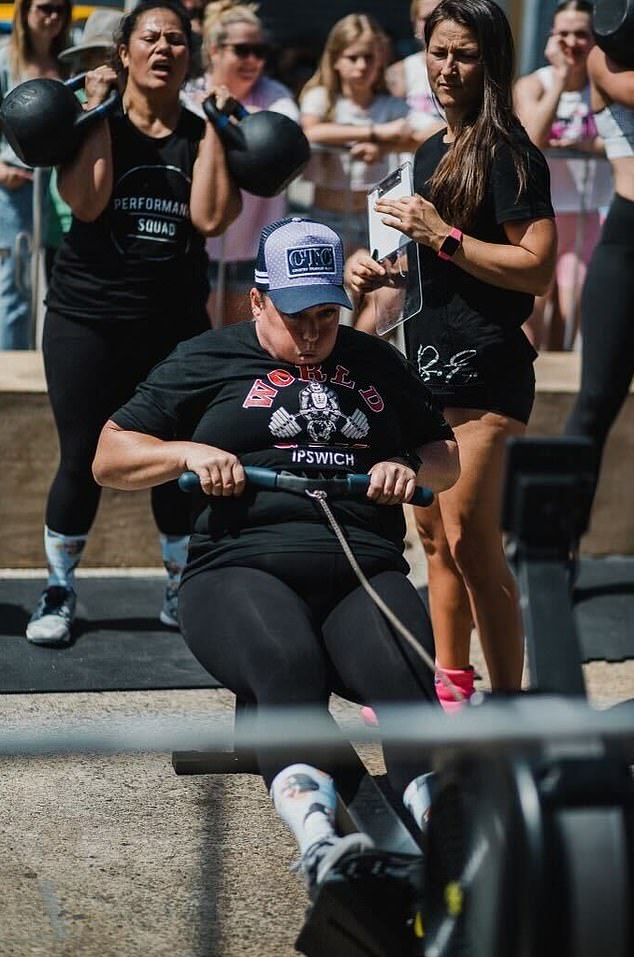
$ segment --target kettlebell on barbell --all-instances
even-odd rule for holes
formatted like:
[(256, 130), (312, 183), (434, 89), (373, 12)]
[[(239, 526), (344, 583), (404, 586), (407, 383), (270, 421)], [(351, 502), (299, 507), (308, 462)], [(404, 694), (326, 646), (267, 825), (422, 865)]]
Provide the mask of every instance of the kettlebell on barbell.
[(593, 24), (592, 28), (597, 45), (614, 61), (627, 69), (634, 69), (634, 0), (596, 0), (593, 12)]
[(91, 110), (85, 111), (73, 91), (83, 84), (85, 74), (81, 74), (65, 82), (48, 78), (27, 80), (12, 89), (3, 100), (0, 109), (0, 124), (3, 133), (12, 148), (22, 162), (31, 167), (48, 167), (60, 165), (71, 159), (77, 151), (83, 137), (91, 125), (108, 113), (120, 100), (118, 89), (113, 89), (102, 103)]
[(273, 111), (263, 110), (251, 113), (241, 104), (236, 101), (230, 112), (219, 111), (212, 93), (202, 104), (205, 114), (219, 133), (225, 152), (228, 169), (238, 186), (245, 191), (261, 197), (271, 197), (280, 193), (305, 167), (310, 157), (310, 145), (301, 127), (289, 117)]

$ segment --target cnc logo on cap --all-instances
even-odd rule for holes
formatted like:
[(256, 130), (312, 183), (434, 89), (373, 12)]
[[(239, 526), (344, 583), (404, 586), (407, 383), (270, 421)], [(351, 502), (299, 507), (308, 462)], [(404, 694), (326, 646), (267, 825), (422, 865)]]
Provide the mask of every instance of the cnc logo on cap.
[(312, 246), (293, 247), (286, 250), (288, 276), (293, 277), (311, 275), (332, 275), (336, 273), (336, 265), (334, 245), (314, 245)]

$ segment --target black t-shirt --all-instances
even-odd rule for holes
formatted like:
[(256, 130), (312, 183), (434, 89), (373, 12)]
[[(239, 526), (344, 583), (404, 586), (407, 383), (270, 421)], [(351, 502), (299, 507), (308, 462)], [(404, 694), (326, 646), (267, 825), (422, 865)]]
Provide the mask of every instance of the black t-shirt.
[[(449, 312), (462, 317), (467, 331), (492, 343), (502, 341), (507, 332), (522, 325), (532, 311), (534, 299), (531, 295), (502, 288), (473, 277), (453, 263), (441, 260), (431, 248), (420, 245), (420, 254), (423, 283), (423, 317), (426, 308), (447, 308)], [(467, 232), (475, 238), (495, 244), (509, 244), (503, 228), (504, 223), (554, 216), (550, 195), (550, 177), (545, 157), (532, 143), (522, 128), (518, 127), (513, 137), (514, 146), (527, 158), (528, 178), (526, 188), (520, 191), (511, 148), (501, 141), (492, 157), (485, 197), (474, 224)], [(421, 145), (415, 154), (414, 179), (416, 192), (429, 199), (429, 181), (450, 145), (442, 142), (447, 130), (441, 130)], [(476, 315), (485, 321), (478, 324), (470, 321)]]
[(198, 320), (203, 313), (208, 291), (204, 239), (191, 224), (189, 206), (193, 168), (200, 140), (204, 132), (204, 121), (183, 108), (176, 131), (166, 137), (152, 138), (139, 131), (120, 110), (109, 116), (113, 159), (113, 189), (107, 207), (94, 222), (82, 222), (75, 218), (57, 253), (47, 304), (53, 310), (83, 321), (118, 319), (154, 319), (158, 316), (168, 316), (172, 322), (192, 332), (204, 328)]
[[(244, 464), (302, 473), (367, 473), (372, 464), (419, 448), (428, 442), (452, 438), (452, 433), (412, 365), (389, 344), (341, 325), (333, 352), (322, 365), (303, 367), (277, 360), (259, 345), (254, 323), (243, 323), (220, 330), (207, 332), (184, 343), (155, 368), (130, 401), (111, 417), (120, 427), (168, 439), (187, 437), (235, 453)], [(200, 569), (230, 564), (247, 564), (254, 555), (286, 552), (335, 552), (341, 549), (319, 505), (306, 496), (280, 491), (258, 491), (248, 488), (241, 498), (209, 499), (198, 495), (187, 576)], [(334, 511), (358, 557), (383, 558), (402, 568), (404, 514), (400, 507), (376, 505), (365, 497), (330, 500)]]

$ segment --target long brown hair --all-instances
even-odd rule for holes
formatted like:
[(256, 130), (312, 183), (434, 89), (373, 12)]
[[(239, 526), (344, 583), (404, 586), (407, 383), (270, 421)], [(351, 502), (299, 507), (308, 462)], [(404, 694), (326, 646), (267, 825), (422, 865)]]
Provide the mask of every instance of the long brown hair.
[[(22, 79), (25, 68), (33, 51), (30, 32), (27, 21), (33, 0), (15, 0), (11, 35), (9, 41), (9, 55), (11, 71), (16, 80)], [(51, 55), (57, 59), (59, 53), (69, 45), (68, 33), (71, 19), (72, 5), (71, 0), (64, 0), (64, 12), (62, 18), (62, 28), (56, 37), (51, 42)], [(62, 67), (59, 72), (64, 72)]]
[[(304, 86), (300, 94), (300, 100), (309, 89), (324, 86), (327, 97), (327, 107), (325, 119), (332, 119), (337, 98), (341, 92), (341, 85), (339, 75), (335, 68), (335, 64), (345, 49), (351, 46), (362, 38), (370, 36), (376, 45), (378, 57), (384, 57), (385, 46), (387, 39), (386, 34), (376, 20), (369, 15), (353, 13), (346, 16), (336, 22), (329, 32), (317, 70)], [(374, 95), (388, 91), (385, 81), (385, 66), (384, 59), (373, 88)]]
[(508, 144), (511, 150), (521, 192), (526, 186), (528, 175), (527, 159), (515, 145), (513, 133), (521, 128), (512, 104), (512, 87), (514, 68), (514, 45), (509, 23), (503, 11), (493, 0), (441, 0), (427, 21), (425, 28), (425, 43), (428, 50), (434, 29), (441, 21), (452, 21), (471, 30), (478, 43), (483, 73), (482, 101), (472, 114), (465, 117), (451, 149), (444, 156), (430, 180), (430, 198), (442, 216), (464, 229), (472, 226), (485, 197), (492, 159), (500, 143)]

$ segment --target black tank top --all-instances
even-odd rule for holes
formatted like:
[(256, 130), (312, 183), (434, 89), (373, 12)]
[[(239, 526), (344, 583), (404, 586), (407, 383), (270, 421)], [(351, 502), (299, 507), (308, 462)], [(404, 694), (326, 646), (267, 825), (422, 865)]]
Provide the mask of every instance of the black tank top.
[(192, 226), (189, 210), (192, 174), (199, 144), (204, 132), (204, 121), (183, 108), (177, 129), (167, 137), (156, 139), (141, 133), (120, 110), (109, 117), (113, 156), (113, 189), (107, 207), (94, 222), (86, 223), (73, 218), (71, 229), (58, 250), (47, 300), (48, 308), (82, 321), (161, 318), (196, 331), (203, 315), (207, 294), (207, 261), (203, 238)]

